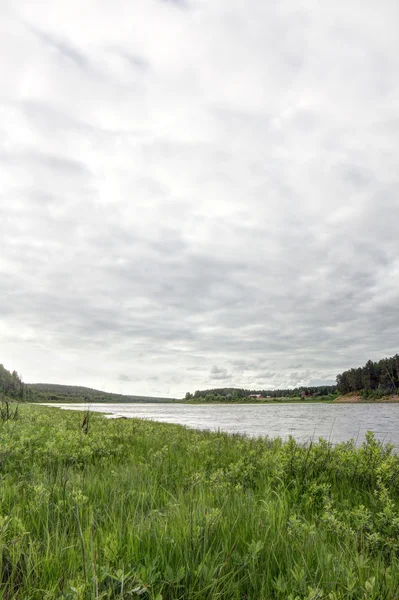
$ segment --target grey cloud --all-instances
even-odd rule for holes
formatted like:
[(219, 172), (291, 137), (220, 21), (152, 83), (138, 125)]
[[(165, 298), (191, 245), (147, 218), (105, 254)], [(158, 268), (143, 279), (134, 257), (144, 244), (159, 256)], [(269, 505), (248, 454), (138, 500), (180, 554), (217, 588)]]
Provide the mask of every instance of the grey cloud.
[(351, 183), (355, 186), (360, 188), (364, 188), (372, 184), (374, 178), (372, 173), (366, 169), (358, 166), (353, 165), (347, 169), (344, 173), (344, 177)]
[(168, 4), (173, 5), (179, 8), (186, 8), (188, 7), (188, 3), (187, 0), (159, 0), (162, 2)]
[(118, 378), (119, 381), (124, 382), (131, 382), (132, 380), (130, 376), (122, 374), (120, 374)]
[(83, 132), (91, 134), (95, 133), (95, 129), (87, 123), (83, 122), (78, 119), (72, 117), (63, 111), (57, 109), (53, 106), (45, 102), (41, 102), (36, 100), (24, 100), (19, 103), (21, 110), (27, 117), (30, 121), (41, 128), (52, 128)]
[(86, 69), (89, 65), (87, 57), (76, 48), (72, 44), (53, 35), (43, 31), (38, 28), (27, 25), (27, 26), (31, 33), (35, 35), (43, 44), (57, 51), (60, 55), (73, 63), (80, 68)]
[(227, 369), (214, 365), (211, 369), (210, 374), (210, 379), (213, 380), (221, 380), (226, 381), (231, 379), (231, 374), (230, 376), (227, 370)]
[(261, 378), (267, 380), (271, 379), (276, 377), (277, 373), (275, 372), (262, 372), (261, 374)]
[(139, 70), (146, 73), (150, 67), (149, 62), (144, 58), (138, 55), (133, 55), (127, 52), (121, 51), (116, 52), (135, 70)]
[(53, 155), (46, 155), (39, 152), (25, 152), (23, 153), (10, 155), (0, 154), (0, 158), (3, 162), (7, 162), (17, 164), (19, 163), (23, 166), (30, 163), (34, 163), (47, 169), (61, 171), (68, 175), (79, 176), (83, 175), (86, 176), (90, 174), (86, 166), (82, 163), (76, 160)]
[[(3, 227), (0, 243), (0, 319), (3, 359), (23, 373), (25, 379), (80, 383), (130, 393), (184, 395), (185, 391), (227, 384), (266, 389), (333, 380), (342, 369), (397, 352), (399, 220), (397, 161), (398, 98), (395, 89), (398, 66), (397, 35), (387, 2), (383, 36), (379, 28), (380, 9), (368, 2), (360, 18), (356, 4), (350, 0), (344, 16), (333, 5), (326, 13), (314, 2), (288, 2), (283, 12), (254, 0), (244, 9), (235, 3), (192, 3), (187, 11), (169, 10), (160, 3), (146, 3), (138, 14), (135, 4), (121, 0), (116, 12), (105, 3), (83, 9), (73, 0), (64, 16), (54, 11), (50, 20), (39, 5), (33, 12), (26, 3), (16, 0), (15, 19), (0, 43), (18, 67), (0, 66), (0, 78), (8, 83), (0, 104), (0, 216)], [(21, 31), (20, 23), (30, 23), (31, 31)], [(335, 17), (344, 27), (329, 27)], [(133, 364), (135, 378), (127, 378)]]

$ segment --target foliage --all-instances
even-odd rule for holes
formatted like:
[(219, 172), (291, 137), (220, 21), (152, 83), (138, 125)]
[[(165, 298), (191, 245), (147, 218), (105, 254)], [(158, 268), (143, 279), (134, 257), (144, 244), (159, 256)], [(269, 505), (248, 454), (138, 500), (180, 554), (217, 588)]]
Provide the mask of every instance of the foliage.
[(370, 433), (361, 448), (350, 442), (334, 446), (324, 440), (303, 447), (290, 438), (289, 442), (191, 430), (178, 426), (147, 421), (110, 419), (91, 413), (89, 427), (84, 414), (21, 404), (18, 419), (0, 422), (0, 539), (0, 598), (39, 600), (133, 599), (156, 600), (189, 599), (344, 600), (398, 598), (399, 586), (399, 458), (390, 446), (382, 446)]
[(106, 392), (82, 386), (76, 386), (56, 384), (26, 384), (28, 398), (31, 402), (54, 403), (67, 403), (71, 402), (76, 403), (94, 402), (99, 403), (103, 402), (110, 403), (154, 402), (173, 402), (173, 399), (132, 395), (125, 395)]
[(25, 387), (22, 380), (18, 374), (15, 370), (12, 373), (6, 369), (1, 363), (0, 365), (0, 399), (5, 397), (12, 398), (18, 400), (22, 400), (25, 395)]
[(194, 400), (199, 401), (224, 402), (229, 402), (256, 401), (256, 398), (250, 398), (251, 395), (258, 395), (262, 396), (262, 400), (267, 399), (289, 399), (305, 397), (314, 397), (318, 398), (331, 399), (336, 391), (336, 386), (306, 386), (298, 388), (270, 390), (252, 390), (241, 388), (219, 388), (203, 390), (198, 390), (193, 394), (187, 392), (185, 396), (186, 401)]
[(337, 376), (337, 386), (340, 393), (344, 394), (362, 391), (365, 398), (380, 398), (389, 394), (396, 393), (399, 391), (399, 355), (397, 354), (390, 358), (384, 358), (377, 362), (369, 360), (363, 367), (355, 368), (345, 371)]

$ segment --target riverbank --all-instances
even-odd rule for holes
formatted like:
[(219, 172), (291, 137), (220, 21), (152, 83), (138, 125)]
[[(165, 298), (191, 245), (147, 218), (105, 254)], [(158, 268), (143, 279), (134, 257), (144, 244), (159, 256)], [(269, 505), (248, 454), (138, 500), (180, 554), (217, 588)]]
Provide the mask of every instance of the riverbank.
[(352, 395), (348, 395), (340, 396), (334, 400), (334, 403), (374, 403), (372, 404), (379, 403), (395, 403), (399, 402), (399, 395), (392, 395), (386, 396), (379, 398), (365, 398), (357, 394)]
[(326, 442), (307, 447), (289, 442), (191, 430), (180, 426), (137, 420), (108, 420), (101, 415), (64, 411), (36, 406), (21, 406), (17, 420), (0, 422), (1, 463), (2, 484), (0, 491), (2, 556), (0, 597), (42, 600), (109, 598), (180, 599), (286, 599), (396, 598), (399, 590), (399, 458), (371, 438), (358, 450), (350, 442), (333, 447)]
[(255, 398), (241, 399), (238, 401), (231, 401), (227, 400), (222, 402), (220, 401), (209, 401), (202, 399), (197, 400), (193, 399), (188, 401), (184, 400), (179, 403), (186, 404), (214, 404), (245, 405), (274, 404), (291, 404), (320, 403), (324, 403), (328, 404), (334, 401), (335, 397), (279, 397), (277, 398), (261, 398), (257, 399)]

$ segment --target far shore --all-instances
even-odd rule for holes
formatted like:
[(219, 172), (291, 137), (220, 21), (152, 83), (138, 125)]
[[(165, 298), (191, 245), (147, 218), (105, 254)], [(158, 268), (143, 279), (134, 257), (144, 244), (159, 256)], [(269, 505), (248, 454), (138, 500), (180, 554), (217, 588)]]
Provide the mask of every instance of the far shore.
[(347, 403), (351, 404), (356, 403), (370, 404), (383, 403), (399, 403), (399, 395), (386, 396), (378, 399), (364, 398), (358, 395), (346, 395), (327, 400), (316, 397), (292, 398), (266, 398), (255, 401), (252, 399), (247, 401), (245, 400), (234, 402), (216, 402), (200, 400), (180, 401), (180, 403), (198, 405), (215, 404), (224, 405), (222, 404), (247, 405), (272, 404), (296, 404), (319, 403), (326, 404)]
[[(268, 405), (285, 404), (352, 404), (362, 403), (363, 404), (399, 403), (399, 395), (393, 395), (375, 399), (369, 398), (364, 398), (359, 395), (347, 395), (329, 399), (321, 399), (317, 397), (291, 398), (267, 398), (255, 400), (254, 399), (231, 402), (206, 401), (201, 399), (197, 400), (172, 400), (168, 402), (155, 402), (158, 404), (163, 404), (174, 405), (178, 404), (193, 405), (250, 405), (254, 406), (268, 404)], [(91, 399), (85, 402), (80, 399), (78, 400), (58, 401), (39, 403), (37, 404), (50, 405), (81, 404), (120, 404), (120, 406), (134, 404), (148, 404), (148, 402), (139, 401), (121, 402), (109, 402), (102, 400)]]

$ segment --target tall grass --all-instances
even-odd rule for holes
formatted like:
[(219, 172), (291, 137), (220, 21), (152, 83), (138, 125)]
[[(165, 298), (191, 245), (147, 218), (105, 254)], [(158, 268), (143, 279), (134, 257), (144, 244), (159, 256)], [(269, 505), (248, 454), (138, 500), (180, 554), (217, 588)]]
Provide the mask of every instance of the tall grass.
[(189, 430), (179, 426), (135, 420), (108, 420), (94, 413), (82, 428), (84, 415), (40, 407), (22, 406), (17, 419), (0, 422), (0, 522), (1, 562), (0, 599), (56, 600), (141, 598), (145, 600), (210, 599), (298, 600), (379, 599), (399, 598), (399, 460), (390, 447), (384, 447), (369, 434), (364, 445), (356, 450), (352, 442), (333, 447), (325, 441), (305, 447), (291, 439), (287, 442)]

